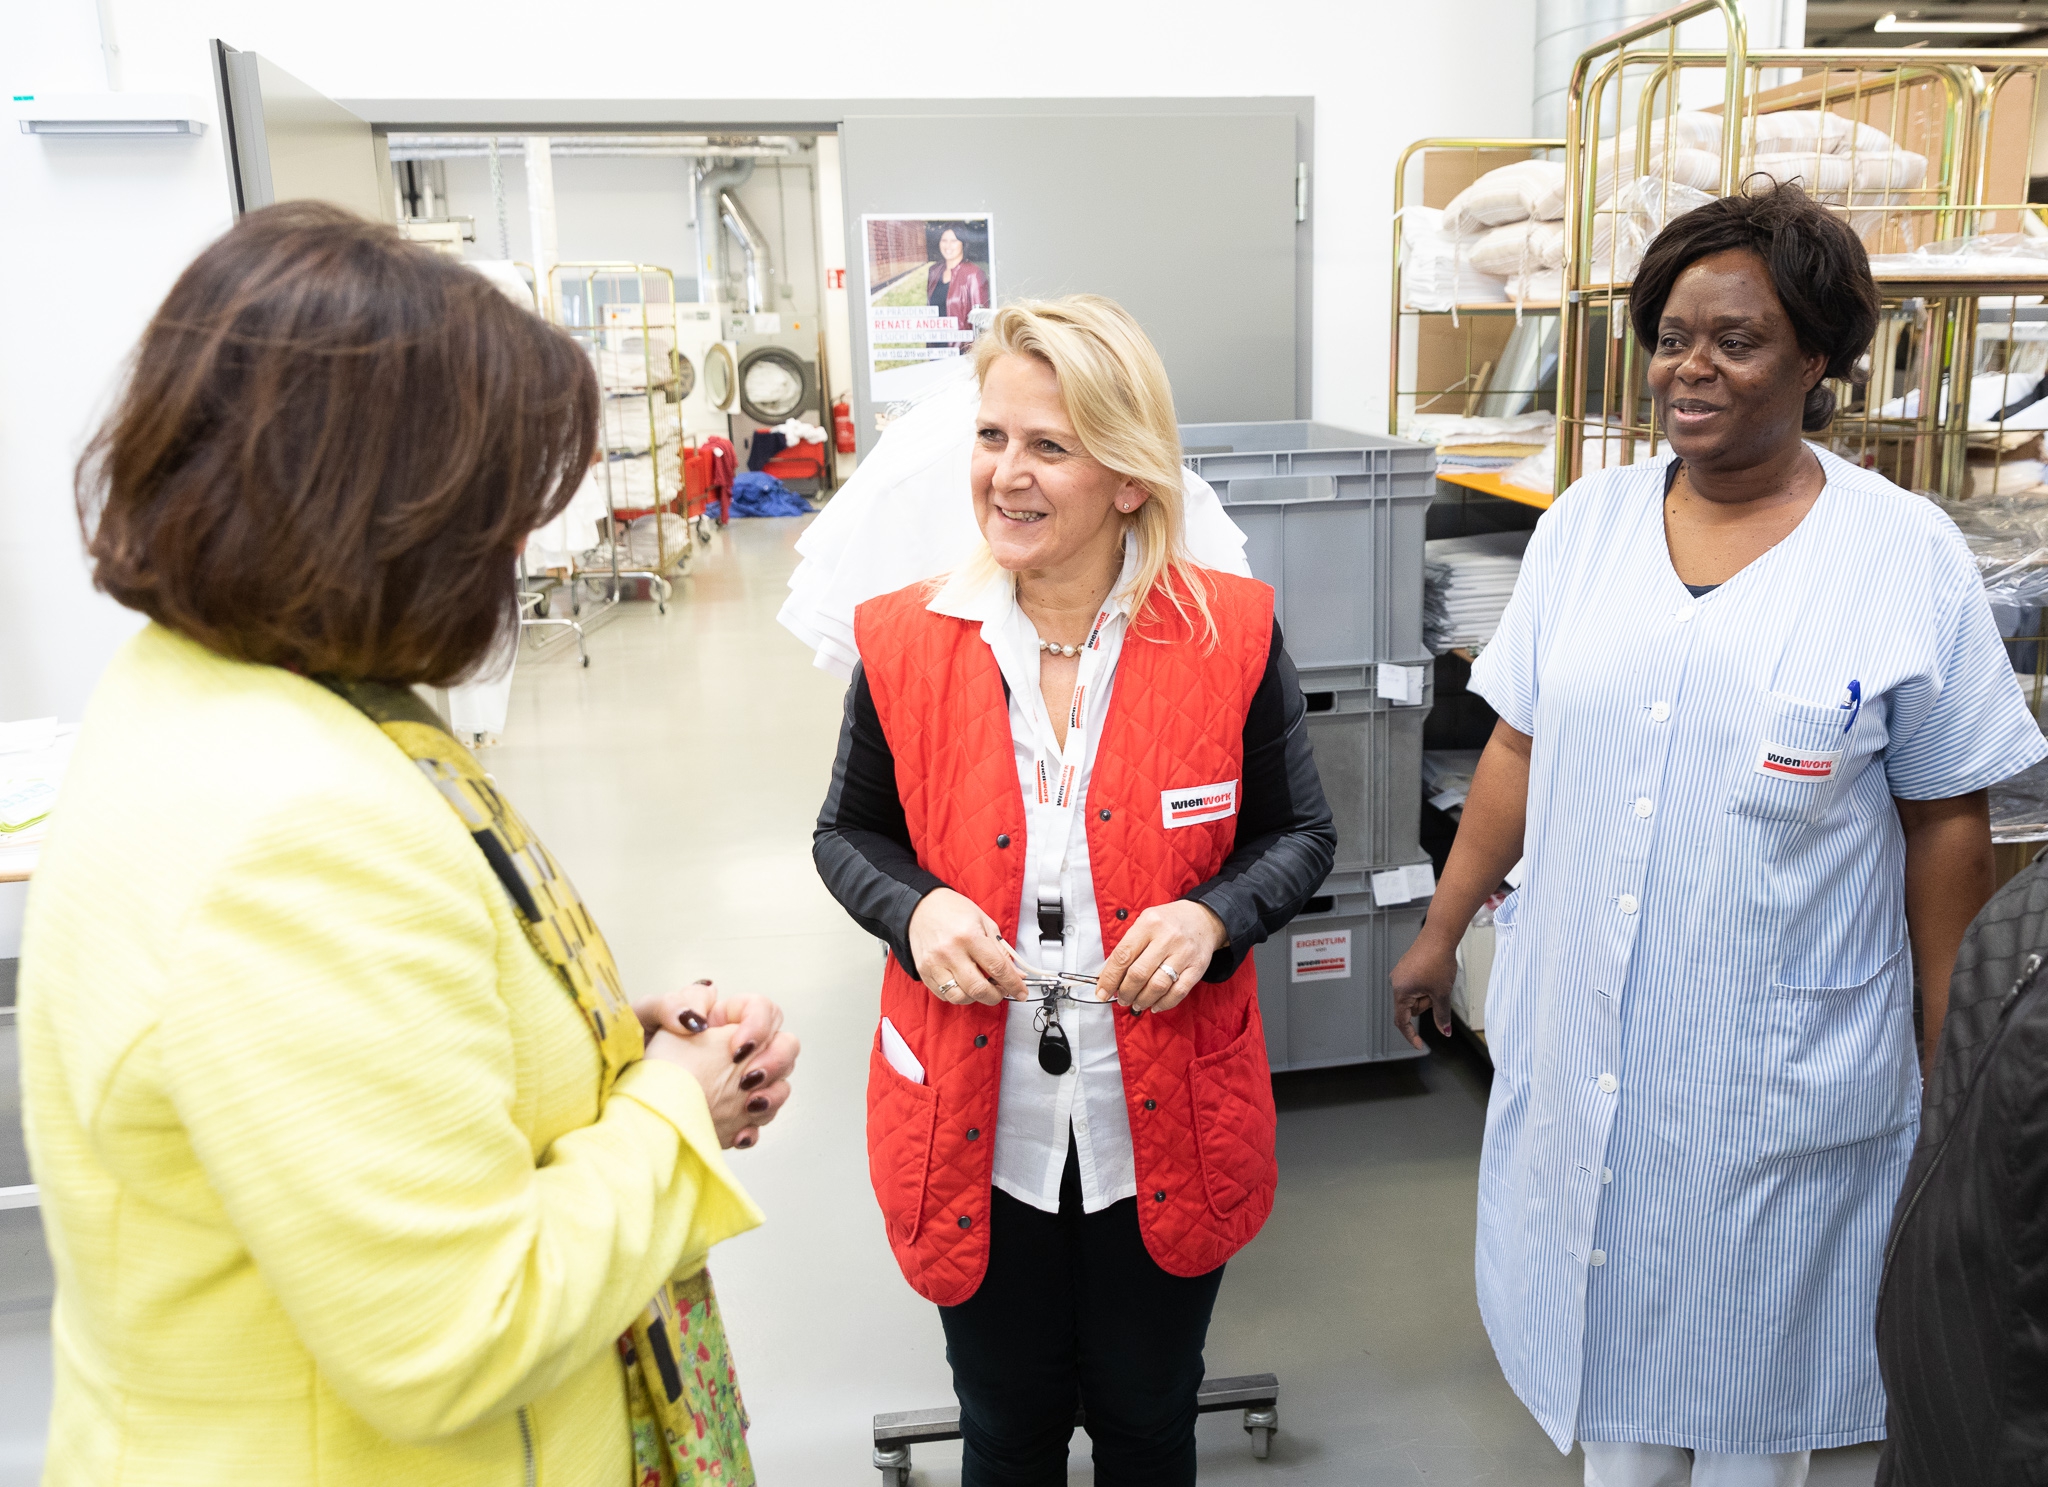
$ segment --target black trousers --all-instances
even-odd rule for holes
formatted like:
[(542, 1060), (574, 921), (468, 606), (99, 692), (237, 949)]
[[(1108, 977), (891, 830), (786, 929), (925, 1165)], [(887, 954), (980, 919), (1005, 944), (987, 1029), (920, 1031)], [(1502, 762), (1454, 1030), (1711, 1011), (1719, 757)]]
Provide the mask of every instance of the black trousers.
[(964, 1487), (1063, 1487), (1077, 1402), (1085, 1410), (1098, 1487), (1186, 1487), (1196, 1481), (1196, 1399), (1204, 1371), (1202, 1349), (1224, 1268), (1190, 1279), (1169, 1275), (1146, 1253), (1133, 1198), (1084, 1215), (1076, 1157), (1071, 1146), (1056, 1216), (993, 1190), (990, 1264), (979, 1290), (962, 1305), (940, 1308), (961, 1416)]

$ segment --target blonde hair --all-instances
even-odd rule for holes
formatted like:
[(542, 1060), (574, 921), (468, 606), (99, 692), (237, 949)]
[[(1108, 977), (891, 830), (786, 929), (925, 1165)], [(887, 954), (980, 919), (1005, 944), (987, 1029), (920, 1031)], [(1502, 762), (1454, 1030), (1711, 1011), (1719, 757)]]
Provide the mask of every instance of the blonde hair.
[[(995, 360), (1006, 355), (1031, 356), (1049, 365), (1057, 376), (1063, 405), (1086, 454), (1112, 472), (1142, 486), (1150, 497), (1123, 521), (1138, 539), (1138, 567), (1126, 596), (1135, 622), (1156, 590), (1195, 631), (1190, 609), (1200, 616), (1200, 629), (1212, 646), (1217, 638), (1207, 585), (1187, 545), (1180, 442), (1169, 380), (1155, 347), (1128, 311), (1104, 296), (1081, 294), (1056, 299), (1017, 301), (996, 310), (990, 328), (975, 345), (975, 371), (983, 384)], [(993, 570), (995, 560), (984, 544), (969, 565)]]

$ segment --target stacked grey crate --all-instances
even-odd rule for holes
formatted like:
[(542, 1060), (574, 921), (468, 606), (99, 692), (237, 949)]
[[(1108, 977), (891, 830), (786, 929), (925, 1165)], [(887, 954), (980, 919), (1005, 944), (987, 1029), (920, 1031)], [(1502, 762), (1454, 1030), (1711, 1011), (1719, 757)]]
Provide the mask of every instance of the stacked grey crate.
[[(1428, 857), (1419, 847), (1422, 729), (1432, 696), (1432, 658), (1423, 636), (1423, 558), (1426, 518), (1434, 487), (1434, 455), (1427, 446), (1308, 421), (1181, 426), (1185, 463), (1213, 487), (1246, 538), (1252, 573), (1276, 589), (1276, 612), (1308, 700), (1310, 737), (1339, 834), (1336, 867), (1306, 912), (1256, 953), (1270, 1064), (1278, 1071), (1415, 1056), (1394, 1031), (1388, 973), (1418, 933), (1427, 898), (1392, 905), (1375, 901), (1373, 879), (1382, 878), (1382, 897), (1413, 866), (1426, 876)], [(1398, 685), (1419, 670), (1421, 684), (1410, 697)]]

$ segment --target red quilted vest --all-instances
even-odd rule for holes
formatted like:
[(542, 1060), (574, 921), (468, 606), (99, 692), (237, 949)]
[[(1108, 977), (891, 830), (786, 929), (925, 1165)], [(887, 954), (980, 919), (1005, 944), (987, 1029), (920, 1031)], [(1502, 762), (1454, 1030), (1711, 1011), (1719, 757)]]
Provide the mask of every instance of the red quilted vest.
[[(1250, 579), (1207, 572), (1220, 642), (1211, 650), (1156, 596), (1126, 637), (1084, 807), (1104, 949), (1112, 952), (1142, 909), (1178, 898), (1216, 873), (1234, 846), (1236, 817), (1167, 829), (1162, 796), (1175, 790), (1242, 779), (1242, 725), (1269, 658), (1273, 591)], [(1114, 1018), (1135, 1158), (1140, 1226), (1149, 1253), (1167, 1272), (1190, 1277), (1217, 1268), (1254, 1236), (1270, 1212), (1276, 1183), (1275, 1114), (1251, 957), (1224, 983), (1202, 985), (1172, 1012)], [(856, 613), (856, 643), (894, 763), (910, 836), (921, 864), (988, 912), (1014, 945), (1022, 902), (1026, 820), (1001, 672), (976, 623), (931, 613), (923, 584), (865, 603)], [(868, 1136), (871, 1176), (895, 1255), (914, 1290), (940, 1305), (960, 1304), (975, 1293), (987, 1268), (992, 1163), (1006, 1008), (944, 1004), (890, 956), (882, 983), (882, 1009), (926, 1069), (925, 1084), (910, 1083), (883, 1059), (878, 1028), (870, 1059)]]

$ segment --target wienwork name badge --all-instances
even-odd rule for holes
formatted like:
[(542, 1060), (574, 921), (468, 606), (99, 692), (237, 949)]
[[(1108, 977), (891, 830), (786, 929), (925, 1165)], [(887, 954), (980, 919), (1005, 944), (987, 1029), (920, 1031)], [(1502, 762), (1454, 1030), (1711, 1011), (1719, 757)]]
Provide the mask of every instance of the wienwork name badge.
[(1793, 780), (1821, 782), (1832, 778), (1842, 754), (1843, 750), (1824, 751), (1798, 750), (1767, 742), (1761, 747), (1755, 769), (1756, 773)]
[(1223, 819), (1237, 814), (1239, 781), (1232, 781), (1164, 791), (1161, 797), (1164, 826), (1169, 829)]

